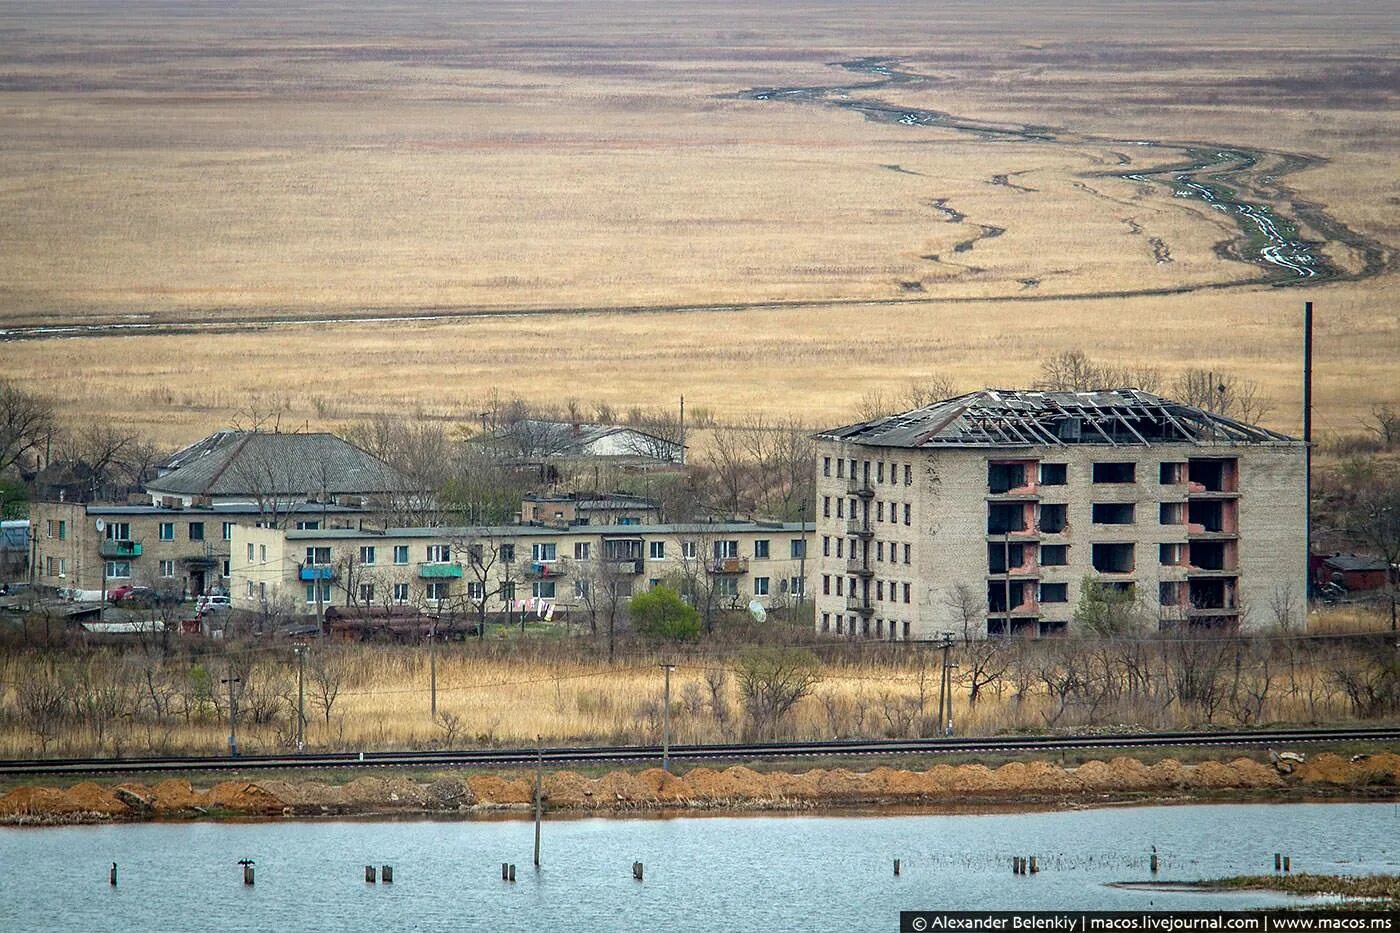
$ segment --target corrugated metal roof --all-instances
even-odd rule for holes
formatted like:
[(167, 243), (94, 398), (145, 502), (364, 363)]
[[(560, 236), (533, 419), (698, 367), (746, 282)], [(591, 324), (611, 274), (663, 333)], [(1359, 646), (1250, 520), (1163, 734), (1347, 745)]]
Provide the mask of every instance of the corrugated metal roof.
[(753, 532), (793, 533), (814, 532), (815, 523), (775, 522), (717, 522), (710, 523), (653, 524), (645, 525), (593, 525), (573, 526), (567, 529), (527, 525), (391, 528), (380, 531), (344, 529), (323, 529), (285, 532), (287, 540), (310, 540), (360, 537), (369, 538), (464, 538), (559, 537), (563, 535), (639, 536), (650, 535), (712, 535)]
[(1158, 443), (1301, 445), (1301, 440), (1132, 388), (1087, 391), (1049, 391), (988, 389), (939, 401), (925, 407), (821, 432), (816, 436), (870, 446), (921, 448), (1071, 446), (1075, 445), (1140, 446)]
[(320, 494), (365, 494), (418, 491), (416, 485), (385, 462), (331, 433), (219, 432), (175, 455), (181, 466), (146, 484), (152, 493), (210, 496), (312, 496)]

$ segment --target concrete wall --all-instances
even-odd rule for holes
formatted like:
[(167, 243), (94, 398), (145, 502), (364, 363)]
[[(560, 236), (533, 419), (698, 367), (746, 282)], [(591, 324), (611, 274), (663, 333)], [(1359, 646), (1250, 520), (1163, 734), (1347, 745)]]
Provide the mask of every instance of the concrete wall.
[[(1256, 627), (1274, 623), (1279, 612), (1301, 620), (1306, 569), (1304, 455), (1301, 445), (1216, 445), (1160, 444), (1147, 447), (1080, 445), (1035, 448), (893, 449), (818, 440), (816, 539), (812, 580), (818, 633), (849, 635), (854, 620), (858, 637), (891, 638), (889, 621), (895, 622), (895, 638), (904, 638), (904, 622), (910, 622), (910, 638), (933, 638), (946, 631), (978, 637), (987, 633), (989, 583), (1004, 586), (1007, 577), (989, 572), (988, 548), (1023, 542), (1034, 566), (1008, 579), (1023, 579), (1034, 602), (1003, 620), (1015, 626), (1048, 633), (1070, 627), (1085, 578), (1132, 584), (1143, 616), (1167, 624), (1190, 619)], [(1197, 568), (1161, 564), (1161, 546), (1201, 540), (1187, 524), (1163, 524), (1161, 503), (1187, 504), (1204, 495), (1185, 482), (1163, 484), (1161, 465), (1194, 459), (1229, 458), (1238, 461), (1238, 495), (1208, 496), (1237, 511), (1237, 540), (1220, 536), (1238, 550), (1237, 570), (1217, 578), (1238, 577), (1238, 606), (1215, 617), (1201, 610), (1160, 606), (1158, 585), (1204, 576)], [(866, 546), (847, 531), (853, 506), (862, 518), (869, 507), (871, 594), (878, 595), (880, 582), (911, 583), (912, 604), (871, 599), (872, 610), (865, 618), (848, 609), (847, 598), (853, 583), (864, 599), (867, 584), (848, 567), (852, 548)], [(989, 534), (988, 511), (991, 502), (1019, 503), (1033, 522), (1051, 505), (1064, 505), (1068, 524), (1061, 533)], [(1028, 460), (1027, 488), (992, 495), (988, 483), (988, 463), (1001, 460)], [(1122, 572), (1099, 572), (1093, 565), (1094, 544), (1132, 544), (1134, 563)], [(1094, 463), (1134, 463), (1133, 483), (1094, 483)], [(1095, 522), (1094, 504), (1133, 506), (1131, 524)], [(850, 487), (851, 459), (863, 481), (866, 461), (871, 463), (870, 499), (858, 497)], [(1037, 484), (1040, 463), (1065, 464), (1064, 485)], [(1066, 564), (1052, 567), (1040, 564), (1041, 545), (1066, 544)], [(907, 543), (911, 545), (912, 566), (879, 561), (876, 556)], [(1040, 584), (1066, 584), (1064, 602), (1039, 602)], [(887, 522), (891, 504), (899, 511), (899, 522)], [(912, 524), (903, 524), (904, 504), (911, 507)], [(890, 483), (890, 463), (896, 467), (898, 482)], [(912, 482), (904, 483), (904, 466), (909, 465)], [(841, 595), (836, 592), (835, 578), (842, 577)]]

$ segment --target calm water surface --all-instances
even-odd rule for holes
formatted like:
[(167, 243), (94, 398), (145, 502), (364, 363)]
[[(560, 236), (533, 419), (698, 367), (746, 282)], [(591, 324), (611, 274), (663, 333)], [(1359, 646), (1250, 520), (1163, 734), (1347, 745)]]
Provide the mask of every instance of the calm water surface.
[[(1104, 882), (1146, 879), (1149, 846), (1161, 853), (1163, 879), (1195, 879), (1242, 873), (1268, 873), (1275, 850), (1291, 854), (1295, 871), (1354, 873), (1400, 872), (1400, 806), (1375, 803), (1142, 807), (1061, 812), (894, 816), (769, 816), (546, 820), (542, 871), (531, 868), (532, 826), (528, 821), (319, 822), (147, 824), (0, 830), (0, 929), (7, 931), (364, 930), (895, 930), (901, 908), (1223, 908), (1276, 905), (1287, 900), (1277, 894), (1137, 891), (1105, 887)], [(395, 884), (366, 885), (362, 875), (365, 863), (394, 865)], [(1038, 855), (1043, 870), (1035, 877), (1012, 876), (1010, 855)], [(239, 858), (256, 860), (256, 886), (242, 885)], [(517, 884), (500, 882), (502, 861), (517, 863)], [(115, 860), (121, 868), (118, 888), (107, 886), (107, 868)], [(634, 882), (630, 865), (638, 859), (646, 865), (645, 883)], [(903, 876), (893, 877), (893, 858), (904, 860)]]

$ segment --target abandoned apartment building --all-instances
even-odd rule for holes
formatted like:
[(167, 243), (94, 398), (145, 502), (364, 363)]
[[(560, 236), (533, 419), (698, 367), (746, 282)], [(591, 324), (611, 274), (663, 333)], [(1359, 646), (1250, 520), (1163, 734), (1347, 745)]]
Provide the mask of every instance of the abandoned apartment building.
[(1166, 628), (1181, 625), (1227, 628), (1263, 626), (1282, 613), (1301, 619), (1307, 578), (1305, 446), (1297, 439), (1134, 389), (1052, 393), (990, 389), (937, 402), (926, 407), (818, 434), (817, 516), (813, 582), (816, 631), (834, 636), (887, 639), (1057, 634), (1069, 631), (1084, 579), (1130, 593), (1140, 610)]

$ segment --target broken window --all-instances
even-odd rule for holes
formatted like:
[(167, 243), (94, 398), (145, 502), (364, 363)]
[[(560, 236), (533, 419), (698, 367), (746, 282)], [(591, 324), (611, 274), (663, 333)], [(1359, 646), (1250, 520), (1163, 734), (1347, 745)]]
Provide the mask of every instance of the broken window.
[(1159, 523), (1163, 525), (1179, 525), (1185, 523), (1186, 511), (1186, 503), (1176, 502), (1170, 503), (1161, 503), (1159, 507)]
[(1236, 490), (1235, 478), (1237, 461), (1233, 459), (1209, 458), (1194, 459), (1189, 460), (1189, 480), (1192, 485), (1202, 487), (1202, 491), (1219, 492), (1232, 492)]
[(1094, 543), (1092, 547), (1092, 564), (1095, 570), (1102, 573), (1130, 573), (1134, 568), (1134, 545), (1130, 543)]
[(1164, 607), (1173, 607), (1182, 605), (1185, 593), (1185, 582), (1160, 582), (1159, 587), (1159, 604)]
[(1197, 609), (1236, 609), (1233, 581), (1217, 578), (1191, 580), (1188, 585), (1188, 596), (1190, 607)]
[(1092, 481), (1097, 484), (1127, 484), (1135, 482), (1135, 462), (1118, 462), (1094, 462), (1092, 470)]
[(1183, 462), (1164, 462), (1159, 465), (1159, 480), (1161, 485), (1178, 485), (1186, 482), (1186, 470), (1187, 464)]
[(1026, 467), (1024, 463), (1018, 462), (1011, 463), (997, 462), (988, 462), (988, 489), (991, 494), (1002, 494), (1026, 484)]
[(1188, 521), (1193, 525), (1199, 525), (1206, 533), (1221, 533), (1233, 530), (1232, 513), (1234, 503), (1220, 500), (1197, 500), (1189, 503), (1188, 510)]
[(1039, 481), (1041, 485), (1054, 486), (1067, 484), (1067, 465), (1063, 463), (1041, 463), (1039, 469)]
[(1045, 544), (1040, 546), (1040, 565), (1045, 566), (1064, 566), (1067, 562), (1067, 545), (1059, 544)]
[(1048, 534), (1055, 534), (1063, 532), (1067, 526), (1067, 508), (1065, 504), (1041, 504), (1039, 508), (1039, 521), (1038, 525), (1040, 532)]
[(1196, 541), (1191, 544), (1189, 552), (1192, 567), (1202, 570), (1225, 570), (1234, 568), (1233, 548), (1223, 541)]
[(989, 572), (995, 574), (1006, 573), (1008, 568), (1017, 568), (1023, 565), (1026, 545), (1022, 543), (988, 542), (988, 560)]
[(1133, 503), (1095, 503), (1092, 507), (1092, 521), (1096, 524), (1125, 525), (1134, 523), (1135, 507)]
[(1177, 566), (1183, 563), (1184, 545), (1179, 543), (1164, 543), (1159, 545), (1159, 563), (1166, 566)]
[(1027, 531), (1026, 524), (1025, 509), (1020, 502), (994, 502), (989, 504), (988, 511), (988, 534), (1003, 534)]
[(1061, 582), (1059, 583), (1041, 583), (1039, 591), (1039, 601), (1043, 603), (1064, 603), (1068, 601), (1067, 589), (1068, 583)]

